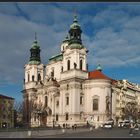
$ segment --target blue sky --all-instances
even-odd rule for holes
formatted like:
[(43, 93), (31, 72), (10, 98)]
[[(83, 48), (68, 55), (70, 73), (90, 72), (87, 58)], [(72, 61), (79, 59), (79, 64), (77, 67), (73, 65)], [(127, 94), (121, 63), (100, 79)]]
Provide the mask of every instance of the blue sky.
[(51, 56), (60, 53), (60, 45), (61, 43), (68, 33), (69, 28), (72, 23), (73, 19), (73, 14), (76, 9), (77, 12), (78, 20), (81, 26), (83, 32), (82, 37), (83, 43), (89, 51), (88, 56), (88, 62), (90, 71), (95, 69), (98, 63), (102, 64), (103, 69), (103, 73), (114, 79), (126, 79), (132, 82), (140, 84), (140, 3), (125, 3), (115, 2), (111, 3), (107, 2), (103, 3), (87, 2), (81, 3), (83, 2), (43, 2), (27, 2), (19, 2), (15, 3), (9, 2), (1, 2), (0, 5), (0, 93), (6, 95), (13, 97), (18, 101), (22, 101), (22, 96), (24, 72), (24, 66), (28, 61), (30, 56), (30, 52), (29, 50), (34, 40), (34, 35), (36, 31), (38, 40), (41, 47), (41, 57), (42, 63), (46, 64)]

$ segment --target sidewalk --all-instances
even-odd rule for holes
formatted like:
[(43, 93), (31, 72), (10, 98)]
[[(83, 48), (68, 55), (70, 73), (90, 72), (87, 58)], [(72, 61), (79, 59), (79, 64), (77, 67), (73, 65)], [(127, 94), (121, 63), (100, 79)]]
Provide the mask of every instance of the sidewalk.
[[(45, 137), (49, 136), (62, 135), (65, 133), (76, 133), (89, 132), (90, 130), (90, 128), (77, 128), (76, 130), (72, 130), (71, 128), (69, 129), (65, 129), (65, 131), (62, 130), (64, 129), (55, 129), (47, 130), (49, 129), (43, 130), (38, 130), (26, 131), (22, 131), (6, 132), (0, 132), (0, 138), (32, 138)], [(93, 131), (97, 130), (95, 129), (91, 130)]]
[[(34, 138), (32, 137), (36, 138), (34, 137), (39, 137), (44, 136), (42, 137), (47, 136), (45, 137), (55, 135), (60, 135), (66, 133), (77, 133), (78, 131), (78, 133), (82, 132), (80, 133), (84, 132), (88, 132), (91, 130), (88, 128), (77, 128), (76, 130), (68, 129), (64, 129), (66, 131), (63, 131), (63, 129), (54, 130), (46, 130), (36, 131), (32, 131), (32, 132), (31, 136), (28, 136)], [(94, 128), (93, 132), (95, 130)]]

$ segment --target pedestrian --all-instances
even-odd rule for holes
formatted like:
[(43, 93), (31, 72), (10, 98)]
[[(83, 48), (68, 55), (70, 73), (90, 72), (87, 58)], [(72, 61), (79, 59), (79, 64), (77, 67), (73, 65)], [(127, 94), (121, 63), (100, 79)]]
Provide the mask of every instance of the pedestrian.
[(130, 123), (130, 127), (129, 134), (131, 137), (133, 135), (133, 131), (134, 127), (133, 123)]
[(89, 127), (89, 124), (87, 120), (87, 127)]
[(65, 128), (65, 123), (63, 123), (63, 128)]
[(74, 125), (72, 125), (72, 130), (74, 130)]
[(74, 130), (76, 131), (77, 126), (78, 125), (74, 124)]

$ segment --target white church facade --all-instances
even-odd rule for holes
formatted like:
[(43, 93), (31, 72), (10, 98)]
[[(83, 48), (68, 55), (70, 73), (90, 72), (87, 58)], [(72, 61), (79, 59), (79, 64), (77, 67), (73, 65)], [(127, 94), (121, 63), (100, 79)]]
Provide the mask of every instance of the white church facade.
[(88, 71), (87, 64), (87, 55), (88, 51), (82, 42), (81, 36), (82, 32), (81, 28), (77, 20), (77, 18), (75, 15), (72, 25), (70, 26), (69, 35), (65, 39), (60, 46), (60, 54), (57, 55), (50, 58), (47, 65), (41, 64), (40, 51), (40, 47), (38, 43), (36, 38), (30, 50), (31, 54), (29, 62), (25, 66), (25, 76), (23, 93), (24, 103), (24, 121), (32, 127), (43, 126), (53, 126), (57, 124), (61, 126), (64, 124), (71, 126), (74, 124), (81, 125), (86, 125), (88, 121), (90, 123), (94, 123), (98, 127), (106, 121), (112, 118), (112, 119), (116, 120), (116, 110), (117, 90), (113, 90), (115, 85), (116, 81), (103, 74), (100, 65), (98, 66), (96, 70)]

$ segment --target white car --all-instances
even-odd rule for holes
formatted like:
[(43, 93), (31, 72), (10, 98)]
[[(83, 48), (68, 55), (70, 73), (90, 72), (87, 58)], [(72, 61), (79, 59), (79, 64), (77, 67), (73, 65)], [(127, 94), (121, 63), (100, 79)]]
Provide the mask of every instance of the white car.
[(127, 128), (129, 128), (130, 124), (130, 121), (128, 120), (123, 120), (125, 121), (121, 121), (118, 123), (118, 127)]
[(102, 127), (105, 128), (113, 128), (113, 121), (108, 121), (104, 123)]

